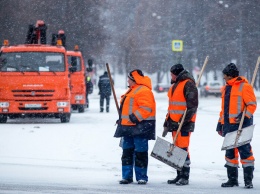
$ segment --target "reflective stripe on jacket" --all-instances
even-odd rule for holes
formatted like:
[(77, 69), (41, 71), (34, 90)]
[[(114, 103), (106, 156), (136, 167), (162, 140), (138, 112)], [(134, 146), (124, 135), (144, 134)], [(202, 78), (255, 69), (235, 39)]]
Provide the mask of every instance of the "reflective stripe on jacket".
[[(248, 81), (245, 77), (241, 76), (239, 76), (228, 81), (228, 85), (232, 86), (229, 103), (229, 113), (228, 111), (229, 117), (229, 122), (230, 124), (234, 124), (236, 123), (235, 119), (242, 113), (246, 105), (246, 111), (245, 116), (249, 118), (251, 118), (254, 113), (256, 109), (257, 104), (256, 99), (253, 88), (248, 82)], [(222, 94), (222, 109), (220, 113), (220, 117), (219, 121), (223, 124), (224, 124), (224, 112), (225, 100), (224, 100), (226, 89), (226, 85), (225, 87)]]
[[(181, 81), (177, 86), (172, 95), (172, 91), (174, 87), (174, 85), (172, 86), (168, 92), (169, 101), (168, 112), (167, 118), (170, 116), (171, 119), (176, 122), (180, 122), (181, 120), (181, 118), (187, 108), (186, 101), (184, 94), (184, 87), (187, 81), (189, 81), (188, 78), (187, 80)], [(195, 122), (196, 118), (196, 114), (194, 114), (191, 120), (193, 122)]]
[(155, 103), (154, 98), (152, 92), (147, 86), (141, 85), (135, 85), (135, 86), (128, 90), (128, 91), (123, 97), (122, 95), (121, 101), (124, 105), (123, 104), (121, 115), (121, 124), (124, 125), (135, 125), (137, 124), (131, 122), (129, 118), (129, 115), (134, 114), (138, 120), (140, 122), (144, 120), (155, 120)]

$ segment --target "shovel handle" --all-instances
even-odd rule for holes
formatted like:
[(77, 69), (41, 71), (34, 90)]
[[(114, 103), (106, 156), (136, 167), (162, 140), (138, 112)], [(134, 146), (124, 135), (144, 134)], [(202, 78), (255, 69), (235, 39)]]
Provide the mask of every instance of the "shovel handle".
[(197, 88), (198, 87), (203, 73), (206, 66), (208, 62), (209, 56), (205, 56), (207, 57), (205, 59), (202, 67), (197, 81), (196, 84)]
[(110, 71), (109, 65), (110, 64), (106, 63), (106, 66), (109, 77), (110, 83), (112, 90), (114, 99), (118, 113), (118, 116), (120, 114), (119, 111), (119, 107), (115, 92), (114, 86)]
[(171, 143), (172, 148), (171, 146), (172, 150), (167, 151), (167, 155), (168, 157), (172, 156), (172, 153), (174, 146), (173, 147)]
[[(115, 91), (113, 82), (110, 71), (109, 65), (110, 64), (106, 63), (106, 66), (109, 77), (110, 83), (112, 89), (113, 95), (117, 110), (118, 114), (119, 116), (120, 114), (120, 112), (118, 102), (117, 100)], [(123, 142), (123, 138), (121, 136), (119, 146), (122, 147)]]
[(169, 158), (172, 154), (173, 148), (174, 150), (175, 143), (177, 139), (177, 137), (182, 127), (185, 117), (186, 117), (187, 109), (186, 109), (181, 120), (181, 123), (179, 125), (178, 130), (177, 130), (173, 140), (173, 142), (170, 146), (169, 152), (168, 150), (167, 153), (167, 154)]

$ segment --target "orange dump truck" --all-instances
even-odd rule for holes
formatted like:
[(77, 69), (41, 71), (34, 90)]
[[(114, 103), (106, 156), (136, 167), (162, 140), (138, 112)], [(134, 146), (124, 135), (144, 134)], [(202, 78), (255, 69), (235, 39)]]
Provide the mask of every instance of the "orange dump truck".
[(79, 51), (77, 46), (76, 45), (74, 51), (67, 51), (68, 63), (70, 64), (71, 70), (70, 76), (71, 92), (71, 106), (73, 110), (78, 110), (79, 113), (83, 113), (85, 109), (84, 110), (84, 106), (86, 103), (86, 92), (85, 73), (85, 68), (84, 61), (82, 55), (83, 54)]
[(6, 123), (8, 118), (13, 119), (22, 117), (47, 117), (58, 118), (63, 123), (70, 122), (71, 108), (70, 101), (71, 95), (69, 85), (69, 66), (67, 62), (67, 57), (65, 48), (62, 46), (57, 46), (35, 43), (11, 46), (7, 43), (1, 47), (0, 54), (0, 123)]

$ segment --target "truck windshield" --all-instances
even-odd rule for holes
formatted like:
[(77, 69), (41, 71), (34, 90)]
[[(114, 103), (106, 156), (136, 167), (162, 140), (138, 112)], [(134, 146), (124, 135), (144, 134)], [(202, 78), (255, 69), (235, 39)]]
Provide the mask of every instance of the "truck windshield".
[(81, 61), (80, 57), (72, 56), (68, 56), (68, 62), (72, 67), (76, 67), (76, 71), (78, 72), (81, 71), (82, 67), (81, 69)]
[(60, 53), (46, 52), (12, 52), (8, 53), (2, 53), (0, 57), (0, 71), (3, 72), (44, 72), (48, 71), (53, 72), (64, 72), (65, 70), (65, 65), (64, 54)]

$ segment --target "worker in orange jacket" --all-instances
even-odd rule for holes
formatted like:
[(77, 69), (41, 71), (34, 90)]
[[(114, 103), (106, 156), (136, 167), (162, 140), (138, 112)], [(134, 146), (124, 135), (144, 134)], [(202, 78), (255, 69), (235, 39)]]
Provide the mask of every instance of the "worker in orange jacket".
[[(235, 64), (231, 63), (225, 67), (223, 71), (224, 79), (226, 83), (222, 93), (222, 100), (220, 116), (217, 127), (218, 134), (224, 137), (226, 134), (238, 130), (240, 121), (244, 110), (246, 108), (245, 116), (242, 128), (247, 127), (253, 124), (253, 115), (256, 109), (257, 104), (256, 99), (253, 88), (245, 77), (239, 76), (239, 72)], [(226, 162), (225, 166), (227, 170), (228, 181), (226, 183), (222, 183), (221, 187), (229, 187), (238, 186), (238, 169), (239, 165), (238, 158), (238, 152), (240, 156), (244, 174), (244, 178), (245, 188), (253, 188), (252, 179), (253, 179), (254, 163), (254, 158), (252, 150), (250, 143), (246, 144), (236, 148), (226, 150), (225, 156)]]
[(121, 161), (122, 159), (122, 180), (118, 183), (123, 184), (128, 184), (133, 182), (133, 168), (135, 171), (136, 179), (139, 184), (146, 184), (148, 180), (147, 172), (148, 162), (148, 140), (155, 140), (155, 127), (156, 105), (152, 89), (151, 81), (149, 77), (144, 75), (142, 71), (138, 69), (131, 71), (128, 75), (128, 79), (129, 89), (125, 94), (121, 96), (119, 120), (117, 122), (118, 125), (115, 133), (114, 137), (122, 137), (122, 147), (123, 151)]
[(173, 140), (175, 136), (183, 115), (186, 109), (187, 109), (186, 115), (180, 132), (177, 137), (175, 144), (178, 147), (183, 149), (188, 152), (188, 155), (181, 171), (177, 170), (177, 176), (172, 180), (168, 180), (168, 184), (185, 185), (189, 185), (190, 164), (189, 145), (191, 132), (193, 132), (195, 127), (196, 112), (198, 107), (198, 91), (196, 86), (195, 81), (191, 74), (180, 64), (176, 64), (171, 67), (171, 76), (173, 84), (168, 92), (169, 103), (168, 110), (164, 124), (164, 130), (162, 136), (165, 137), (168, 132), (172, 132)]

